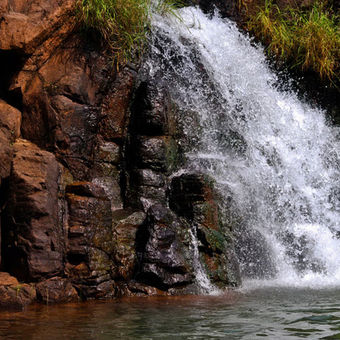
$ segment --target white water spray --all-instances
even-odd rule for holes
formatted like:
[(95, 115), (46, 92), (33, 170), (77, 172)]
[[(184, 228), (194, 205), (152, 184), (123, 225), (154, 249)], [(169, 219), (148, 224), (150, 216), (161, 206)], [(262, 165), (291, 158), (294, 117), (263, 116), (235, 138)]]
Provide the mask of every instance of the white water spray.
[(191, 243), (191, 249), (193, 256), (193, 263), (196, 276), (196, 281), (201, 291), (200, 293), (202, 294), (217, 295), (221, 293), (221, 291), (213, 285), (211, 283), (200, 261), (200, 257), (198, 247), (197, 233), (195, 228), (193, 232), (193, 230), (189, 230), (189, 234)]
[[(340, 215), (339, 130), (328, 125), (323, 112), (300, 101), (293, 92), (280, 92), (276, 85), (279, 79), (268, 69), (262, 49), (253, 46), (248, 38), (240, 33), (234, 24), (217, 16), (209, 18), (196, 8), (186, 8), (179, 11), (183, 21), (153, 16), (153, 41), (147, 66), (151, 75), (162, 79), (171, 91), (172, 98), (181, 110), (184, 130), (191, 143), (187, 156), (189, 168), (208, 173), (215, 178), (225, 196), (232, 196), (232, 207), (243, 219), (244, 233), (253, 232), (253, 237), (262, 236), (255, 241), (268, 253), (267, 259), (250, 258), (251, 254), (247, 252), (247, 241), (239, 247), (244, 247), (242, 263), (244, 275), (256, 277), (256, 269), (252, 275), (247, 275), (252, 266), (264, 266), (263, 262), (271, 261), (271, 279), (266, 278), (266, 284), (321, 287), (340, 284), (340, 242), (338, 238)], [(246, 283), (256, 285), (258, 281), (253, 281)], [(257, 278), (264, 284), (260, 273)]]

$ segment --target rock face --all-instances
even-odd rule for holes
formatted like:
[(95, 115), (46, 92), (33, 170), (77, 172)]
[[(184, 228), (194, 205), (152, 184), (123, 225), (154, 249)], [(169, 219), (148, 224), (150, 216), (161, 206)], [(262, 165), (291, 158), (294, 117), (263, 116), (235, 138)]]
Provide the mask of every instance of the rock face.
[(59, 168), (54, 155), (40, 149), (30, 142), (18, 139), (14, 146), (14, 158), (12, 164), (12, 171), (10, 179), (10, 191), (7, 208), (7, 222), (4, 231), (4, 241), (7, 247), (3, 249), (5, 266), (12, 268), (11, 272), (22, 281), (37, 280), (60, 273), (63, 269), (63, 231), (58, 222), (58, 190)]
[(13, 144), (16, 138), (19, 138), (20, 134), (21, 119), (21, 115), (20, 111), (19, 111), (2, 100), (0, 100), (0, 186), (1, 184), (1, 180), (6, 178), (10, 175), (11, 161), (13, 153)]
[(237, 258), (236, 258), (232, 234), (232, 229), (230, 225), (222, 220), (221, 212), (217, 204), (218, 200), (217, 194), (214, 189), (214, 183), (207, 175), (191, 174), (186, 174), (173, 178), (170, 189), (170, 207), (181, 216), (185, 216), (196, 227), (196, 231), (199, 243), (198, 248), (201, 263), (205, 266), (208, 276), (212, 283), (220, 287), (233, 286), (238, 286), (240, 283), (240, 277)]
[(164, 290), (174, 287), (183, 286), (193, 282), (194, 275), (193, 270), (185, 254), (187, 250), (181, 241), (179, 233), (184, 229), (188, 228), (185, 222), (181, 222), (175, 214), (170, 210), (161, 205), (157, 204), (149, 208), (145, 225), (139, 230), (138, 241), (136, 248), (139, 260), (138, 274), (137, 279), (147, 284), (152, 285)]
[(176, 107), (171, 101), (166, 84), (150, 80), (143, 70), (134, 65), (125, 66), (118, 71), (112, 66), (104, 50), (91, 38), (86, 38), (77, 31), (74, 14), (75, 0), (60, 1), (30, 0), (0, 0), (0, 64), (5, 65), (0, 82), (0, 207), (2, 268), (15, 277), (7, 276), (0, 285), (3, 297), (0, 301), (1, 306), (15, 305), (21, 307), (37, 299), (44, 303), (66, 302), (92, 298), (109, 298), (125, 295), (161, 295), (199, 292), (190, 237), (192, 230), (197, 233), (199, 240), (199, 255), (212, 282), (222, 288), (236, 285), (238, 281), (238, 269), (234, 259), (230, 228), (221, 223), (212, 181), (199, 174), (174, 176), (174, 172), (184, 165), (180, 142), (181, 134), (176, 115)]

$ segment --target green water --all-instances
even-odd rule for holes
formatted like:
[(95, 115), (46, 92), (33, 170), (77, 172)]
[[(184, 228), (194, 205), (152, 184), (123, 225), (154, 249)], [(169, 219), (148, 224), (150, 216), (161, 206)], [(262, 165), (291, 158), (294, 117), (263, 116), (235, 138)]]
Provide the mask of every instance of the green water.
[(21, 312), (0, 312), (0, 339), (42, 339), (96, 339), (100, 340), (113, 339), (301, 339), (340, 339), (340, 290), (300, 290), (268, 288), (244, 293), (235, 293), (224, 296), (206, 297), (140, 298), (117, 300), (109, 302), (97, 302), (50, 306), (35, 306)]

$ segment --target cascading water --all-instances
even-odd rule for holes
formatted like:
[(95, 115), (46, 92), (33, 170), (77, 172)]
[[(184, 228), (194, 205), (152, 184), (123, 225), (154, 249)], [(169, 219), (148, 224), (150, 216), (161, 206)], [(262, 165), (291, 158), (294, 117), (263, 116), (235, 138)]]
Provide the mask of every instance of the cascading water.
[(197, 233), (195, 229), (189, 231), (189, 235), (191, 240), (191, 244), (193, 257), (193, 264), (195, 269), (196, 275), (196, 280), (200, 288), (202, 294), (218, 295), (218, 294), (222, 292), (212, 285), (200, 261), (199, 252), (198, 248)]
[(339, 130), (328, 125), (322, 111), (298, 100), (294, 93), (281, 91), (277, 89), (278, 78), (268, 69), (262, 49), (252, 45), (248, 37), (241, 34), (233, 23), (216, 15), (211, 19), (196, 8), (185, 8), (180, 11), (181, 21), (155, 15), (153, 19), (153, 33), (149, 59), (146, 64), (150, 76), (162, 79), (171, 91), (172, 100), (176, 102), (182, 114), (181, 118), (184, 130), (191, 143), (187, 153), (187, 167), (210, 174), (215, 178), (224, 197), (232, 197), (230, 208), (242, 217), (238, 249), (244, 277), (252, 278), (253, 286), (261, 278), (261, 285), (267, 283), (280, 285), (321, 287), (340, 284), (340, 242), (338, 238), (340, 217)]

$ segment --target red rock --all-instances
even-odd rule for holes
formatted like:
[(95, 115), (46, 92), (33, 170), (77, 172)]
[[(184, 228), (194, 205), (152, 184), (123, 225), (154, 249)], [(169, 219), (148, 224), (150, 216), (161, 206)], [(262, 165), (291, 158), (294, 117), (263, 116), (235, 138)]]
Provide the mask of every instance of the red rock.
[(0, 285), (0, 308), (9, 309), (21, 309), (28, 305), (32, 303), (36, 300), (36, 292), (34, 287), (30, 285), (24, 284), (17, 284), (19, 285), (3, 286)]
[(19, 285), (19, 283), (17, 279), (9, 274), (9, 273), (4, 272), (0, 272), (0, 286), (4, 286)]
[(20, 135), (21, 119), (21, 115), (20, 111), (6, 103), (6, 102), (0, 99), (0, 127), (7, 130), (11, 139), (12, 143), (17, 137), (18, 139)]
[(24, 280), (37, 280), (43, 277), (56, 275), (63, 270), (63, 232), (58, 222), (58, 189), (59, 167), (54, 155), (40, 149), (36, 145), (24, 140), (18, 140), (14, 145), (14, 158), (12, 166), (12, 173), (10, 179), (10, 194), (7, 212), (7, 218), (8, 224), (3, 226), (6, 247), (4, 259), (6, 265), (17, 278)]
[(100, 134), (108, 141), (113, 141), (125, 138), (128, 121), (128, 112), (130, 105), (135, 75), (131, 70), (125, 69), (118, 74), (115, 82), (112, 87), (113, 92), (108, 94), (105, 99), (103, 105), (103, 109), (104, 119), (100, 123)]
[(127, 210), (121, 210), (114, 213), (115, 222), (113, 224), (113, 238), (112, 242), (114, 258), (115, 262), (114, 271), (115, 278), (119, 280), (130, 281), (133, 277), (137, 262), (137, 256), (135, 247), (136, 241), (136, 236), (138, 229), (143, 223), (146, 217), (145, 213), (138, 211), (135, 212)]
[(13, 150), (12, 145), (16, 138), (20, 137), (21, 114), (19, 111), (2, 100), (0, 98), (0, 185), (1, 183), (1, 178), (5, 178), (9, 176), (10, 172)]
[(76, 301), (80, 300), (77, 292), (70, 282), (69, 280), (58, 277), (54, 277), (39, 283), (36, 287), (37, 295), (37, 299), (47, 304), (52, 303), (63, 303)]
[(0, 49), (5, 50), (21, 50), (25, 53), (32, 53), (36, 47), (40, 45), (43, 41), (47, 39), (50, 34), (66, 21), (68, 13), (74, 4), (75, 0), (35, 0), (31, 1), (15, 0), (9, 1), (1, 1), (0, 6)]

